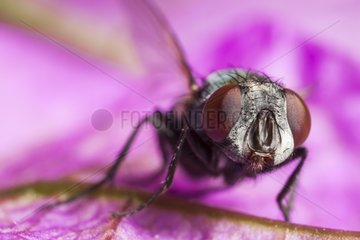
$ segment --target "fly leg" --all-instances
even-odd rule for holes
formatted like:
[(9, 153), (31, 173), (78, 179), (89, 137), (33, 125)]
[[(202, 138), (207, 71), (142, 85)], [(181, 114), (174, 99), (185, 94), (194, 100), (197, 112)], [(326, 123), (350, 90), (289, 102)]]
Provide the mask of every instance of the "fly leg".
[[(292, 203), (294, 198), (293, 197), (294, 192), (295, 192), (294, 188), (296, 184), (297, 177), (299, 174), (302, 168), (304, 163), (307, 156), (307, 152), (306, 148), (300, 147), (302, 148), (296, 148), (292, 156), (282, 164), (279, 167), (292, 161), (300, 157), (300, 161), (293, 172), (291, 174), (287, 180), (284, 186), (278, 194), (276, 200), (285, 220), (285, 221), (289, 221), (289, 214)], [(289, 200), (284, 203), (284, 201), (287, 196), (289, 196)]]
[(127, 140), (126, 143), (118, 155), (114, 162), (110, 167), (103, 178), (99, 181), (80, 192), (75, 194), (64, 200), (60, 200), (50, 204), (43, 206), (40, 210), (44, 209), (48, 209), (53, 207), (71, 202), (91, 193), (95, 191), (107, 183), (111, 183), (114, 178), (119, 166), (125, 158), (138, 133), (142, 126), (149, 122), (153, 123), (158, 115), (156, 113), (146, 117), (140, 121), (131, 134)]
[(188, 131), (188, 127), (186, 125), (183, 129), (175, 149), (175, 151), (172, 157), (168, 167), (166, 177), (159, 189), (150, 196), (147, 201), (146, 201), (142, 203), (137, 207), (126, 211), (116, 212), (113, 213), (113, 217), (118, 217), (129, 216), (134, 214), (140, 211), (145, 208), (153, 202), (158, 197), (169, 189), (173, 181), (174, 176), (179, 158), (182, 148), (183, 145), (187, 136)]
[(165, 117), (159, 110), (154, 113), (154, 118), (152, 123), (157, 132), (158, 141), (158, 145), (160, 150), (161, 158), (162, 160), (160, 168), (153, 173), (148, 176), (143, 177), (139, 179), (139, 178), (133, 180), (129, 180), (128, 183), (135, 185), (143, 186), (152, 183), (160, 177), (165, 171), (169, 161), (169, 157), (171, 156), (172, 152), (172, 147), (168, 148), (170, 143), (170, 145), (176, 145), (176, 141), (178, 137), (168, 126), (169, 121)]

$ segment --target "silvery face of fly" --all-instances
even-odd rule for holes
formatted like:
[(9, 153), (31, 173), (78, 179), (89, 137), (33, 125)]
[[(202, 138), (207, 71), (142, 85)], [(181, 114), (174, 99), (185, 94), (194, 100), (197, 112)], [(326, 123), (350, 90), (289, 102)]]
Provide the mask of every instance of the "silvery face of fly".
[[(219, 71), (210, 75), (207, 80), (204, 109), (208, 115), (210, 111), (222, 111), (223, 117), (219, 121), (219, 114), (217, 114), (217, 122), (213, 129), (208, 126), (205, 130), (208, 136), (218, 143), (223, 152), (232, 160), (236, 162), (243, 163), (248, 166), (249, 170), (255, 173), (282, 163), (292, 154), (295, 146), (294, 138), (288, 118), (286, 90), (278, 84), (270, 80), (267, 76), (257, 73), (247, 73), (238, 69), (228, 69)], [(231, 98), (231, 102), (226, 99)]]
[(294, 149), (294, 143), (292, 134), (287, 120), (286, 101), (284, 91), (281, 87), (272, 82), (262, 82), (251, 76), (248, 80), (239, 84), (241, 91), (241, 106), (240, 115), (235, 125), (231, 130), (226, 140), (229, 144), (226, 148), (225, 153), (230, 153), (231, 157), (234, 161), (240, 161), (249, 160), (254, 164), (253, 162), (259, 161), (258, 167), (261, 167), (261, 161), (272, 161), (275, 166), (287, 159)]

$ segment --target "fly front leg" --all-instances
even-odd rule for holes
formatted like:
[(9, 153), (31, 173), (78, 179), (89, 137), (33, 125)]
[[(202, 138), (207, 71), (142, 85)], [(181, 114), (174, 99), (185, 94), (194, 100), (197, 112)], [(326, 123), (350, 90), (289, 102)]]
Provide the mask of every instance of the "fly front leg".
[(95, 191), (106, 184), (112, 182), (117, 172), (120, 165), (128, 154), (129, 150), (137, 136), (140, 130), (146, 123), (150, 123), (154, 124), (159, 116), (160, 116), (158, 111), (152, 115), (146, 117), (140, 121), (131, 134), (115, 160), (107, 171), (105, 175), (101, 180), (85, 189), (75, 194), (64, 200), (57, 201), (54, 203), (48, 204), (43, 207), (39, 210), (51, 208), (55, 206), (71, 202), (91, 193)]
[[(295, 169), (291, 174), (287, 180), (284, 186), (278, 194), (276, 199), (279, 207), (283, 215), (285, 221), (289, 221), (289, 214), (292, 204), (293, 200), (293, 196), (292, 195), (294, 194), (295, 190), (294, 188), (296, 184), (297, 178), (302, 168), (304, 163), (307, 156), (307, 149), (302, 147), (300, 148), (296, 148), (292, 156), (282, 164), (279, 166), (281, 166), (290, 162), (300, 157), (300, 161)], [(289, 200), (285, 202), (284, 201), (287, 196), (289, 196)], [(288, 195), (291, 194), (290, 196)]]
[(125, 211), (115, 212), (113, 213), (113, 217), (120, 217), (129, 216), (134, 214), (140, 211), (145, 208), (153, 202), (161, 195), (169, 189), (172, 184), (177, 165), (178, 165), (179, 157), (186, 138), (188, 133), (188, 126), (185, 126), (182, 130), (181, 134), (176, 145), (175, 151), (168, 166), (168, 168), (165, 180), (162, 183), (158, 190), (153, 193), (148, 199), (148, 200), (140, 204), (139, 206), (129, 210)]
[(131, 179), (127, 182), (133, 185), (144, 186), (148, 185), (159, 179), (161, 175), (165, 172), (167, 166), (170, 160), (170, 158), (173, 153), (173, 149), (176, 144), (180, 134), (175, 134), (175, 132), (170, 128), (169, 123), (169, 118), (168, 120), (165, 112), (165, 114), (159, 111), (156, 111), (153, 116), (152, 123), (153, 126), (156, 130), (158, 145), (160, 152), (161, 156), (161, 164), (159, 168), (155, 172), (150, 174), (150, 175), (135, 179)]

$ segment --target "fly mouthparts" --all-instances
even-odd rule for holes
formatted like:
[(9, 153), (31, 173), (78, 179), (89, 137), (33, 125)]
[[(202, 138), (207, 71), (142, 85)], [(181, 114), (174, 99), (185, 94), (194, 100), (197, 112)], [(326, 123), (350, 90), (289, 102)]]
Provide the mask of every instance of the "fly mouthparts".
[(267, 153), (255, 152), (252, 151), (252, 152), (249, 158), (249, 168), (252, 172), (257, 173), (262, 171), (267, 168), (272, 167), (274, 164), (274, 158), (272, 154), (271, 153)]

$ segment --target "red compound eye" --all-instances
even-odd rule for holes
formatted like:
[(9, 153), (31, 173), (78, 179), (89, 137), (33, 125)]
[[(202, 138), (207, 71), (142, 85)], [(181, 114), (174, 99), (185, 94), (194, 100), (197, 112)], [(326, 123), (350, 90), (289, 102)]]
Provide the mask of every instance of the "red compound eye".
[(207, 101), (204, 106), (202, 114), (203, 116), (203, 127), (208, 137), (214, 141), (219, 142), (223, 141), (229, 133), (232, 127), (234, 126), (240, 115), (241, 99), (241, 94), (239, 85), (235, 84), (230, 84), (220, 88), (213, 93)]
[(287, 104), (287, 119), (293, 135), (295, 147), (299, 146), (305, 141), (309, 134), (311, 126), (311, 120), (310, 113), (307, 106), (302, 98), (298, 94), (293, 91), (289, 89), (285, 89), (285, 93)]

